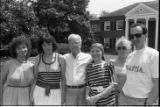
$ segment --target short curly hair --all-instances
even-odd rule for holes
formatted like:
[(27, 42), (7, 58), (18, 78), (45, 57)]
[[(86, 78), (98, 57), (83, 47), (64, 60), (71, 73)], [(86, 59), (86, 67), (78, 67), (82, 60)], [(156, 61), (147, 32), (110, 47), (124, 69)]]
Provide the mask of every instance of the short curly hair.
[(38, 51), (40, 54), (45, 52), (43, 52), (42, 44), (45, 42), (48, 43), (52, 43), (52, 48), (53, 52), (57, 50), (57, 45), (56, 41), (54, 37), (48, 34), (39, 38), (38, 49)]
[(117, 49), (120, 43), (123, 43), (127, 49), (131, 49), (132, 47), (131, 48), (132, 45), (130, 41), (126, 38), (123, 36), (121, 37), (117, 40), (117, 41), (115, 45), (117, 51)]
[(26, 35), (23, 35), (19, 36), (13, 39), (9, 46), (9, 50), (11, 55), (11, 57), (16, 58), (17, 56), (16, 49), (19, 45), (24, 44), (27, 46), (28, 51), (26, 56), (27, 60), (30, 56), (31, 48), (31, 43), (30, 39), (25, 36)]

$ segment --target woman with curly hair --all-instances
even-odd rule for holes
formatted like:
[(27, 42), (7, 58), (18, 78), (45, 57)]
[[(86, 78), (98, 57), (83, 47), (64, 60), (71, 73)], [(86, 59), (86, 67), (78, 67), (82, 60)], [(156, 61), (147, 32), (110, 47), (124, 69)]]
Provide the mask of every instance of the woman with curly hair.
[(10, 45), (11, 59), (7, 61), (5, 65), (1, 67), (1, 74), (2, 86), (4, 87), (1, 87), (3, 91), (3, 100), (2, 105), (31, 105), (32, 95), (32, 89), (34, 78), (34, 64), (29, 61), (28, 62), (29, 55), (30, 57), (31, 46), (30, 39), (24, 36), (20, 36), (14, 39), (13, 40)]

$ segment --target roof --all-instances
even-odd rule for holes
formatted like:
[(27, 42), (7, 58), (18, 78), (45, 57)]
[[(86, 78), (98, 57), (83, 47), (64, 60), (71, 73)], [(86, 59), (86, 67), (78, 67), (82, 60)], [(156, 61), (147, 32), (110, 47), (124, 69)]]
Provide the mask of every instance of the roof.
[(99, 21), (99, 18), (95, 19), (90, 19), (90, 21)]
[(134, 8), (138, 5), (142, 3), (158, 11), (159, 11), (159, 0), (155, 1), (145, 2), (142, 2), (136, 3), (128, 6), (115, 11), (110, 13), (106, 16), (102, 16), (104, 17), (113, 16), (123, 16), (128, 12)]

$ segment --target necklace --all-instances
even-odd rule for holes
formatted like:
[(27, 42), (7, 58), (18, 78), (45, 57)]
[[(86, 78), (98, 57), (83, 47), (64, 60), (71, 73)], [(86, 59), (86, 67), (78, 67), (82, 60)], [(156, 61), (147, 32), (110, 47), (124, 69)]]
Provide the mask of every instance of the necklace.
[(93, 60), (92, 65), (94, 67), (98, 65), (100, 65), (104, 63), (104, 61), (100, 61), (99, 63), (95, 63)]
[[(55, 56), (53, 61), (49, 63), (45, 62), (43, 58), (43, 54), (42, 56), (42, 60), (45, 65), (45, 69), (46, 69), (47, 76), (49, 76), (50, 69), (50, 65), (54, 63), (55, 63), (56, 59), (56, 54), (55, 52)], [(48, 85), (46, 85), (45, 90), (45, 95), (48, 96), (50, 95), (50, 86)], [(49, 83), (49, 80), (48, 82), (46, 78), (47, 83)]]
[(46, 62), (45, 62), (44, 58), (44, 54), (42, 54), (42, 60), (45, 65), (49, 65), (53, 64), (56, 60), (56, 54), (55, 52), (54, 60), (51, 62), (50, 63)]

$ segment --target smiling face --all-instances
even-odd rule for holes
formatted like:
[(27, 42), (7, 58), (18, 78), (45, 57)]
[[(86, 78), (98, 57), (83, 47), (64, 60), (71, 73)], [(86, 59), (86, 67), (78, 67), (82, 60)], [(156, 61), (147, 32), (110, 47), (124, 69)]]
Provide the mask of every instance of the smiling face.
[(142, 48), (145, 44), (146, 39), (146, 35), (143, 34), (143, 30), (140, 26), (136, 26), (136, 27), (131, 28), (130, 35), (131, 39), (130, 39), (133, 44), (136, 48), (137, 49)]
[(101, 61), (103, 56), (103, 53), (101, 49), (97, 47), (92, 47), (90, 51), (90, 53), (92, 57), (93, 61), (97, 62), (95, 61)]
[(16, 49), (17, 57), (26, 57), (28, 52), (28, 48), (26, 44), (19, 44)]
[(52, 47), (52, 43), (43, 42), (42, 46), (43, 50), (44, 53), (47, 54), (51, 54), (53, 51)]

